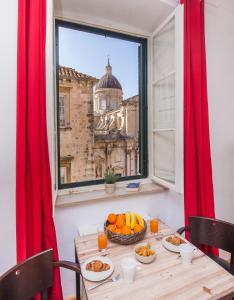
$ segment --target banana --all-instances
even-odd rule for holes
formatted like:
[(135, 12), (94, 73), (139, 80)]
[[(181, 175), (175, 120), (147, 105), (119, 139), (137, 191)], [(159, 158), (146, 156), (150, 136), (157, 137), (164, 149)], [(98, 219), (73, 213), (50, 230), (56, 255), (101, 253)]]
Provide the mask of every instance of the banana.
[(143, 227), (145, 226), (144, 221), (144, 220), (140, 214), (135, 213), (138, 223)]
[(131, 226), (130, 224), (131, 229), (135, 229), (134, 228), (136, 224), (136, 216), (134, 212), (131, 212)]
[(131, 217), (130, 212), (126, 212), (126, 225), (130, 227), (131, 225)]

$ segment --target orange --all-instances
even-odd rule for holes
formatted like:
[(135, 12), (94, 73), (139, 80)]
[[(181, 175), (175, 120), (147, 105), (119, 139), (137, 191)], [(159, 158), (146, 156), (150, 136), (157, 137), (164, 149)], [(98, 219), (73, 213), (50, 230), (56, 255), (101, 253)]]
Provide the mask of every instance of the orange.
[(134, 228), (134, 232), (136, 233), (141, 231), (143, 228), (141, 225), (137, 224), (136, 224)]
[(134, 234), (135, 233), (134, 230), (131, 230), (131, 234)]
[(116, 225), (117, 228), (122, 228), (125, 224), (125, 223), (123, 219), (119, 218), (118, 220), (117, 218)]
[(117, 217), (117, 221), (120, 220), (126, 221), (125, 220), (125, 214), (119, 214)]
[(122, 230), (119, 228), (118, 227), (115, 231), (116, 234), (122, 234)]
[(116, 215), (112, 213), (111, 212), (108, 216), (108, 221), (111, 225), (112, 224), (116, 222)]
[(113, 234), (116, 230), (116, 226), (111, 224), (109, 225), (107, 226), (109, 227), (107, 227), (109, 231), (113, 232)]
[(122, 234), (126, 235), (131, 234), (131, 230), (129, 226), (125, 225), (124, 225), (121, 230), (122, 232)]

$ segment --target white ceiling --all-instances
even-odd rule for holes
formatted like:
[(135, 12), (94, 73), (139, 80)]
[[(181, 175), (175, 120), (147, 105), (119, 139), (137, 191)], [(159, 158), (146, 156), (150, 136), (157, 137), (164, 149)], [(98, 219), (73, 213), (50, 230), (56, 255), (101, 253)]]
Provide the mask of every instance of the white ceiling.
[(209, 5), (213, 5), (211, 6), (222, 8), (227, 10), (232, 11), (234, 10), (234, 1), (232, 0), (206, 0), (206, 2), (205, 3)]
[(174, 7), (178, 2), (178, 0), (100, 0), (54, 0), (55, 6), (55, 15), (66, 18), (104, 26), (124, 30), (122, 31), (136, 32), (147, 35), (153, 32), (158, 25), (173, 11)]

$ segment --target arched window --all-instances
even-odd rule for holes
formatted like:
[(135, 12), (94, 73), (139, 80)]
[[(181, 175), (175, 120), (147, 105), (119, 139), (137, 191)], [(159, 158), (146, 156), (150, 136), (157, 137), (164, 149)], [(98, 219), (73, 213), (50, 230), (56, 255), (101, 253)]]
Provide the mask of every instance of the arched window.
[(100, 109), (102, 110), (106, 110), (106, 100), (104, 99), (102, 99), (100, 105)]

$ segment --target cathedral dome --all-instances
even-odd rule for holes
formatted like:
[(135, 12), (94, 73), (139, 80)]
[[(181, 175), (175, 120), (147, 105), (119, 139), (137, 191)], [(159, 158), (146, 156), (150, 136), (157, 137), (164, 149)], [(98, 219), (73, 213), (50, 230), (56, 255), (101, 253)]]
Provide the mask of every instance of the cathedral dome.
[(95, 90), (106, 88), (118, 89), (122, 90), (122, 87), (117, 78), (113, 75), (112, 74), (112, 68), (109, 62), (109, 58), (108, 61), (108, 63), (106, 67), (105, 68), (105, 75), (102, 77), (101, 78), (96, 85)]

